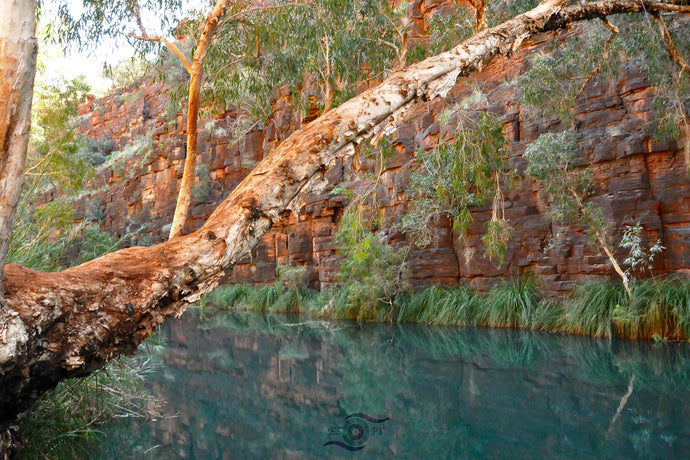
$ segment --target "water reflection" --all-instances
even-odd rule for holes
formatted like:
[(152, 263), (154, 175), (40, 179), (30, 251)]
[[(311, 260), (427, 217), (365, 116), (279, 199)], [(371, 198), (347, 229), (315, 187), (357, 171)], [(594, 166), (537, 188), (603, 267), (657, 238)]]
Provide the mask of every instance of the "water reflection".
[[(110, 426), (101, 457), (176, 458), (397, 458), (687, 458), (690, 454), (690, 347), (686, 345), (601, 341), (584, 338), (502, 330), (441, 328), (415, 325), (363, 325), (306, 320), (302, 318), (245, 313), (200, 314), (192, 312), (167, 324), (169, 347), (164, 368), (153, 380), (154, 389), (170, 401), (165, 419), (143, 425), (126, 420)], [(330, 441), (361, 449), (354, 453)], [(362, 414), (385, 422), (375, 423), (361, 418)]]

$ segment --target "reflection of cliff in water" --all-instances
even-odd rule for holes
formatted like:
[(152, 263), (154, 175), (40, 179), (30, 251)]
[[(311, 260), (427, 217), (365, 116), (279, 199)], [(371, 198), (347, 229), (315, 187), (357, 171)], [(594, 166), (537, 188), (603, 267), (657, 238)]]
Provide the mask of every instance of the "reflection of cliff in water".
[[(466, 458), (687, 458), (690, 454), (690, 346), (684, 345), (600, 341), (584, 338), (487, 329), (460, 329), (403, 325), (365, 325), (325, 322), (250, 313), (224, 313), (210, 316), (191, 313), (168, 323), (169, 349), (164, 370), (154, 377), (156, 390), (169, 400), (169, 413), (178, 415), (142, 426), (129, 422), (111, 428), (120, 437), (109, 446), (121, 455), (161, 458), (349, 458), (353, 457)], [(329, 436), (329, 429), (344, 424), (344, 416), (356, 412), (389, 419), (378, 432), (369, 435), (365, 448), (355, 454), (324, 442), (343, 437)]]

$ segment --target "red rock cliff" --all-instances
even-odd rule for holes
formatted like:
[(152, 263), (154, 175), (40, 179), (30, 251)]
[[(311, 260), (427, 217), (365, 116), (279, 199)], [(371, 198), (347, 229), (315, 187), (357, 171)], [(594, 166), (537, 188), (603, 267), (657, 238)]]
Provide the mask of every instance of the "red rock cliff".
[[(659, 238), (667, 249), (655, 262), (658, 274), (686, 270), (690, 267), (690, 186), (684, 156), (676, 143), (660, 143), (653, 139), (655, 113), (652, 104), (653, 91), (646, 76), (628, 64), (614, 82), (603, 82), (596, 78), (579, 98), (575, 114), (581, 139), (581, 152), (591, 165), (596, 185), (596, 201), (604, 207), (606, 218), (620, 241), (620, 226), (641, 222), (649, 242)], [(102, 168), (92, 185), (97, 191), (76, 201), (78, 219), (95, 210), (102, 216), (101, 229), (120, 237), (147, 222), (148, 226), (132, 242), (153, 243), (164, 240), (172, 217), (184, 158), (185, 126), (182, 114), (166, 118), (167, 98), (163, 87), (154, 83), (123, 97), (110, 96), (83, 106), (81, 131), (93, 139), (111, 139), (116, 150), (145, 146), (119, 166)], [(530, 271), (538, 275), (545, 290), (555, 293), (570, 291), (574, 284), (590, 277), (615, 276), (601, 250), (588, 246), (589, 238), (578, 228), (557, 226), (544, 220), (548, 202), (534, 182), (521, 178), (506, 195), (506, 216), (515, 229), (502, 270), (488, 260), (480, 238), (491, 209), (476, 209), (467, 237), (459, 242), (445, 219), (436, 221), (438, 240), (429, 247), (412, 251), (409, 260), (414, 285), (466, 281), (483, 290), (496, 280)], [(445, 101), (437, 100), (415, 105), (390, 139), (396, 152), (378, 182), (379, 204), (384, 218), (386, 238), (395, 245), (408, 243), (393, 224), (412, 205), (406, 192), (416, 148), (432, 149), (446, 128), (440, 124), (439, 115), (446, 108), (460, 103), (477, 90), (487, 97), (474, 108), (489, 109), (502, 116), (511, 145), (511, 165), (521, 174), (527, 166), (521, 156), (526, 146), (544, 132), (558, 127), (559, 120), (541, 116), (521, 106), (515, 78), (525, 71), (535, 54), (549, 49), (550, 35), (527, 43), (511, 60), (501, 59), (469, 79), (461, 79)], [(374, 169), (366, 160), (356, 173), (349, 164), (337, 164), (325, 175), (329, 183), (323, 193), (310, 193), (301, 201), (298, 213), (287, 215), (262, 241), (251, 257), (235, 267), (225, 278), (230, 282), (272, 282), (277, 264), (306, 264), (310, 283), (323, 288), (335, 282), (339, 263), (334, 237), (345, 199), (329, 192), (336, 184), (357, 182), (363, 173)], [(218, 203), (237, 185), (256, 163), (301, 124), (284, 98), (275, 103), (275, 112), (266, 126), (255, 128), (233, 143), (230, 134), (236, 116), (232, 112), (202, 121), (198, 162), (209, 167), (202, 192), (198, 194), (186, 230), (197, 229)], [(555, 250), (543, 251), (552, 236), (559, 242)]]

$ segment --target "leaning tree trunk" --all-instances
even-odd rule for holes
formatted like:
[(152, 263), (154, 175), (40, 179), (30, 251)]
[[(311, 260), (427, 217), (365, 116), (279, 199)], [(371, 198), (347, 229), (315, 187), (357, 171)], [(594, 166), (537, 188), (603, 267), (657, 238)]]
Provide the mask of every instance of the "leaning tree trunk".
[(264, 159), (214, 212), (200, 230), (156, 246), (124, 249), (60, 273), (41, 273), (15, 265), (6, 266), (6, 305), (0, 313), (0, 420), (10, 423), (21, 412), (27, 410), (41, 393), (53, 387), (60, 379), (88, 374), (117, 354), (134, 352), (138, 344), (154, 331), (166, 316), (182, 314), (186, 305), (214, 287), (226, 269), (236, 263), (258, 244), (262, 236), (303, 191), (310, 180), (319, 178), (337, 158), (351, 154), (359, 139), (384, 134), (414, 101), (445, 94), (455, 83), (457, 78), (482, 67), (495, 56), (508, 55), (517, 50), (523, 40), (539, 33), (564, 27), (575, 21), (624, 12), (655, 11), (667, 9), (670, 4), (641, 0), (609, 0), (563, 7), (563, 0), (547, 0), (533, 10), (492, 29), (485, 30), (453, 49), (397, 72), (381, 84), (334, 109), (290, 136), (271, 155)]
[[(4, 266), (11, 238), (11, 235), (24, 177), (24, 168), (30, 128), (33, 84), (36, 67), (37, 44), (35, 38), (35, 0), (4, 0), (0, 6), (0, 311), (0, 362), (6, 361), (6, 353), (17, 351), (14, 344), (28, 339), (25, 328), (15, 312), (6, 308), (2, 297), (3, 289)], [(11, 424), (3, 426), (0, 422), (0, 457), (13, 443), (17, 428)], [(0, 378), (3, 389), (7, 383), (4, 378)]]

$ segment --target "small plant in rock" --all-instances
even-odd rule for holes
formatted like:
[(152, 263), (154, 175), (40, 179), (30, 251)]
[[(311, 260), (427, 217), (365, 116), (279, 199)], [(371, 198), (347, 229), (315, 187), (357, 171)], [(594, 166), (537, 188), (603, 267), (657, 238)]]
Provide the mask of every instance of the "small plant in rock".
[(214, 187), (222, 192), (223, 186), (221, 183), (212, 179), (210, 168), (204, 164), (196, 165), (195, 174), (197, 178), (197, 183), (192, 190), (193, 203), (200, 204), (208, 203), (212, 201)]
[(303, 281), (306, 271), (306, 267), (302, 266), (278, 265), (276, 268), (277, 281), (287, 288), (290, 289), (295, 289), (304, 284)]
[(663, 252), (665, 248), (661, 243), (659, 238), (655, 244), (648, 249), (645, 248), (641, 234), (643, 229), (639, 222), (633, 226), (624, 226), (622, 239), (619, 245), (622, 249), (627, 249), (629, 253), (627, 258), (622, 263), (628, 266), (626, 273), (629, 277), (632, 277), (631, 272), (638, 270), (651, 270), (653, 261), (655, 257)]

